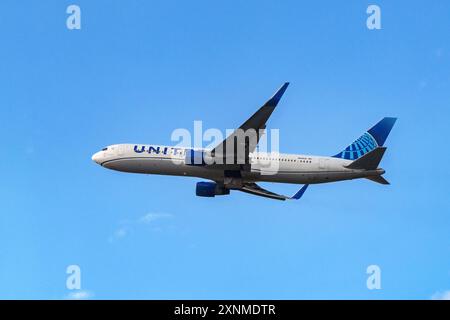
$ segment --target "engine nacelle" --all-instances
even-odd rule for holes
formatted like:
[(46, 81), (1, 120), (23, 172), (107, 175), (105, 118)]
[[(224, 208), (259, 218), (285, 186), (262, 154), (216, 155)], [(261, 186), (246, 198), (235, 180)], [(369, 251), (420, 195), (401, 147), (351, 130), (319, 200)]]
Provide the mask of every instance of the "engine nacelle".
[(228, 195), (230, 192), (230, 190), (226, 188), (222, 187), (218, 185), (214, 182), (198, 182), (196, 185), (196, 194), (197, 196), (206, 197), (214, 197), (217, 195)]

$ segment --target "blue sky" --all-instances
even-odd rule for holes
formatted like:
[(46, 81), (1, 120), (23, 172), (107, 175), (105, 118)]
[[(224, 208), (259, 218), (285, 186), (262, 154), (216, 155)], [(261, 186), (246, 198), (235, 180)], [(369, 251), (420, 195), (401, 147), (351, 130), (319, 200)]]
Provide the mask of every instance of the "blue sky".
[[(2, 142), (0, 240), (0, 298), (31, 298), (62, 299), (72, 294), (66, 288), (66, 266), (76, 264), (82, 269), (82, 293), (97, 299), (249, 298), (264, 299), (381, 299), (425, 299), (450, 290), (450, 207), (448, 199), (450, 174), (447, 143), (450, 110), (450, 3), (446, 1), (315, 1), (218, 1), (8, 1), (0, 4), (0, 109)], [(399, 118), (386, 144), (388, 149), (382, 163), (391, 186), (382, 186), (366, 180), (311, 186), (300, 202), (280, 202), (233, 192), (230, 197), (204, 198), (195, 197), (195, 184), (199, 179), (125, 174), (102, 169), (91, 161), (91, 155), (103, 146), (116, 143), (138, 143), (171, 144), (170, 135), (175, 128), (193, 128), (193, 120), (202, 120), (205, 127), (226, 129), (241, 125), (285, 80), (292, 83), (269, 122), (269, 128), (279, 128), (282, 152), (333, 155), (386, 115)], [(382, 30), (369, 31), (366, 27), (366, 7), (373, 2), (382, 8)], [(74, 2), (82, 8), (82, 30), (66, 29), (66, 7)], [(368, 290), (366, 268), (373, 263), (382, 269), (382, 290)], [(294, 185), (264, 185), (277, 192), (290, 194), (299, 188)]]

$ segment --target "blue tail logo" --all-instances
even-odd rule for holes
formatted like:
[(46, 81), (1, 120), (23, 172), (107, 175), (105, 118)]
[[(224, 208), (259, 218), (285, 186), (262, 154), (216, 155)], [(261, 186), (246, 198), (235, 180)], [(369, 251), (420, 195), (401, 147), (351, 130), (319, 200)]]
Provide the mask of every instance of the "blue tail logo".
[(345, 159), (350, 160), (355, 160), (361, 157), (365, 154), (375, 149), (376, 147), (383, 146), (392, 128), (396, 121), (396, 118), (385, 117), (379, 122), (341, 152), (332, 157)]

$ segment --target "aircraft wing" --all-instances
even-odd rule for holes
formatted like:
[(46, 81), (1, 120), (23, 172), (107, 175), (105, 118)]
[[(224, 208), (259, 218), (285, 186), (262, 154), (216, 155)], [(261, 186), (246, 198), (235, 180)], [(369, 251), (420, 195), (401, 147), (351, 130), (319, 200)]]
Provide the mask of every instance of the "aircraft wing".
[(306, 190), (308, 186), (308, 184), (304, 185), (296, 194), (291, 197), (286, 196), (278, 194), (272, 192), (262, 188), (255, 183), (246, 183), (242, 188), (238, 189), (237, 190), (251, 194), (255, 195), (283, 201), (286, 200), (293, 200), (291, 199), (297, 200), (301, 198)]
[[(281, 87), (268, 101), (235, 131), (211, 151), (212, 156), (223, 157), (227, 159), (234, 159), (235, 161), (224, 161), (225, 164), (229, 163), (231, 164), (242, 163), (235, 160), (238, 159), (247, 163), (249, 153), (254, 151), (264, 130), (266, 127), (266, 123), (289, 85), (287, 81)], [(245, 132), (248, 138), (240, 139), (242, 136), (241, 132)], [(242, 155), (235, 154), (239, 150), (246, 150)], [(227, 145), (232, 146), (231, 150), (227, 153)]]

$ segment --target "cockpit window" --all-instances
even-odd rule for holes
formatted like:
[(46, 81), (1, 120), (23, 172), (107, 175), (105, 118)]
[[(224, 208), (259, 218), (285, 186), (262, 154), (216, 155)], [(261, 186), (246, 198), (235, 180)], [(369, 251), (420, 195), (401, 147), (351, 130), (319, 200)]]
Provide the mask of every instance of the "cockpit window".
[(103, 151), (107, 151), (109, 149), (106, 147), (101, 150)]

